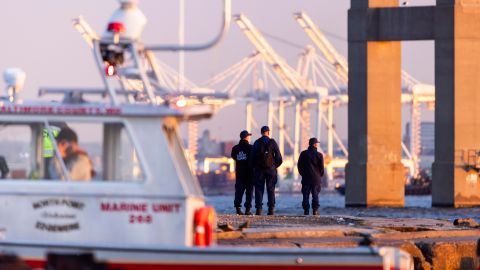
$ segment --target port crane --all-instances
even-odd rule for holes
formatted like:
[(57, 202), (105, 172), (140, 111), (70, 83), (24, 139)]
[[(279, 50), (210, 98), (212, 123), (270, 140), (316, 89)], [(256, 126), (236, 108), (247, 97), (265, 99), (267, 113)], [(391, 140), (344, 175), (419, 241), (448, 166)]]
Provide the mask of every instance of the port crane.
[(326, 37), (322, 32), (314, 23), (307, 14), (303, 12), (293, 14), (295, 19), (316, 46), (322, 53), (327, 61), (334, 66), (340, 79), (345, 82), (349, 81), (348, 80), (348, 64), (346, 60), (339, 54), (335, 48)]
[[(327, 117), (321, 112), (325, 107), (325, 102), (334, 97), (328, 94), (328, 89), (318, 86), (321, 80), (325, 86), (337, 74), (324, 59), (317, 57), (322, 61), (322, 66), (318, 73), (319, 79), (306, 71), (311, 69), (311, 58), (306, 56), (315, 52), (310, 46), (300, 59), (297, 71), (287, 64), (284, 59), (279, 56), (262, 34), (244, 14), (234, 16), (234, 20), (254, 46), (256, 51), (202, 84), (207, 88), (222, 89), (237, 102), (246, 100), (246, 124), (247, 130), (251, 130), (252, 124), (257, 126), (252, 114), (252, 103), (256, 101), (268, 104), (268, 124), (273, 127), (272, 123), (278, 124), (280, 150), (284, 155), (284, 141), (294, 150), (293, 158), (289, 160), (287, 167), (294, 167), (294, 163), (298, 158), (301, 145), (306, 143), (310, 137), (315, 136), (319, 137), (322, 123), (326, 124), (330, 140), (328, 153), (333, 156), (333, 140), (336, 140), (346, 155), (347, 151), (336, 131), (333, 122), (333, 105), (337, 103), (332, 102)], [(294, 134), (292, 139), (287, 131), (285, 124), (285, 110), (287, 105), (293, 105), (294, 121)], [(246, 97), (238, 95), (238, 89), (240, 85), (251, 72), (253, 79), (253, 90), (247, 93)], [(310, 128), (311, 121), (310, 116), (312, 104), (316, 104), (314, 121), (315, 129)], [(267, 85), (268, 81), (273, 82), (273, 87), (279, 90), (278, 96), (274, 96), (272, 87)], [(222, 81), (228, 81), (227, 85), (223, 87), (218, 87)], [(336, 99), (344, 99), (347, 95), (339, 95)], [(278, 115), (275, 111), (274, 103), (277, 103)], [(339, 163), (336, 159), (328, 158), (334, 163)], [(303, 60), (307, 61), (300, 65)]]
[[(280, 57), (260, 32), (244, 14), (234, 15), (234, 20), (242, 31), (262, 57), (272, 68), (285, 87), (286, 92), (282, 93), (284, 96), (289, 95), (294, 101), (294, 140), (293, 145), (294, 149), (293, 160), (294, 165), (299, 157), (301, 143), (300, 139), (301, 134), (309, 134), (305, 136), (311, 136), (310, 121), (310, 117), (307, 108), (309, 100), (319, 100), (319, 93), (309, 86), (308, 82), (302, 79), (298, 73), (293, 68), (288, 65), (284, 59)], [(283, 149), (285, 131), (283, 127), (284, 103), (280, 101), (279, 106), (280, 122), (279, 143)], [(272, 100), (268, 100), (268, 123), (272, 122), (274, 111)]]

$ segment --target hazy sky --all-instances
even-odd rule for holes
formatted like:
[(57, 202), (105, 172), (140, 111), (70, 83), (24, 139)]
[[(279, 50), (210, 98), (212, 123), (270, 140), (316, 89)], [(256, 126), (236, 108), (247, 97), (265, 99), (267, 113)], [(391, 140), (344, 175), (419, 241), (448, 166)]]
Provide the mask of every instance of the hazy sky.
[[(19, 67), (28, 72), (24, 97), (35, 97), (39, 86), (59, 86), (88, 87), (101, 86), (101, 82), (89, 50), (83, 40), (71, 25), (71, 19), (82, 14), (98, 33), (102, 32), (110, 15), (119, 6), (116, 0), (84, 0), (80, 1), (66, 0), (10, 0), (2, 2), (2, 8), (0, 12), (0, 22), (3, 34), (0, 52), (0, 70), (10, 67)], [(305, 10), (323, 31), (336, 34), (328, 37), (341, 54), (347, 57), (347, 11), (350, 4), (350, 0), (233, 0), (233, 12), (246, 14), (258, 28), (265, 32), (285, 39), (301, 46), (309, 45), (310, 41), (293, 19), (292, 13)], [(195, 82), (200, 83), (251, 53), (255, 50), (234, 23), (230, 32), (222, 44), (215, 48), (207, 51), (186, 53), (186, 75)], [(140, 7), (149, 20), (143, 35), (146, 44), (176, 43), (178, 22), (178, 0), (140, 0)], [(186, 0), (186, 43), (206, 41), (216, 34), (219, 27), (221, 16), (220, 0)], [(408, 42), (403, 45), (403, 67), (422, 82), (434, 83), (433, 61), (434, 57), (433, 42)], [(239, 130), (243, 129), (244, 119), (241, 115), (242, 108), (228, 108), (201, 126), (211, 128), (214, 136), (220, 136), (224, 139), (237, 139)], [(301, 49), (270, 39), (273, 46), (287, 61), (290, 65), (295, 66)], [(157, 53), (158, 58), (176, 68), (178, 56), (172, 52)], [(342, 134), (346, 133), (346, 119), (340, 110), (337, 126)], [(430, 5), (434, 0), (409, 0), (412, 5)], [(238, 124), (231, 124), (234, 116), (238, 116)]]

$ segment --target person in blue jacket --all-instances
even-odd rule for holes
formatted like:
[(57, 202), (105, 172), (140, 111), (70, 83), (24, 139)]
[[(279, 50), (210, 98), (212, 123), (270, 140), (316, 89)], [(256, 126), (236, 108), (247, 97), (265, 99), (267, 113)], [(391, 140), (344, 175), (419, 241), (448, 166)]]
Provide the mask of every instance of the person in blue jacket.
[(253, 186), (254, 188), (253, 179), (252, 154), (252, 149), (253, 147), (250, 143), (250, 139), (252, 134), (245, 130), (240, 133), (240, 140), (238, 144), (233, 147), (231, 153), (231, 157), (235, 162), (235, 175), (236, 177), (234, 206), (238, 215), (243, 215), (243, 212), (241, 210), (241, 206), (243, 194), (245, 193), (245, 201), (244, 205), (246, 209), (245, 211), (245, 215), (251, 215), (252, 200), (253, 194)]
[(268, 126), (263, 126), (261, 129), (262, 136), (256, 140), (253, 146), (253, 161), (254, 173), (255, 195), (255, 199), (256, 215), (262, 215), (263, 197), (265, 185), (267, 189), (267, 195), (268, 215), (274, 215), (275, 201), (275, 187), (277, 180), (277, 169), (283, 162), (281, 153), (275, 140), (270, 138), (270, 130)]

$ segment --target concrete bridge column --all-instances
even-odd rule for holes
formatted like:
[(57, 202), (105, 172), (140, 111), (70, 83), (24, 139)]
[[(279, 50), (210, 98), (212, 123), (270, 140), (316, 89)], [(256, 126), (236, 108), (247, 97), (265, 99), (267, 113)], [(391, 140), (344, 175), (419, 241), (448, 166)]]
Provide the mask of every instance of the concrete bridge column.
[[(475, 165), (476, 159), (473, 154), (480, 149), (480, 2), (473, 0), (437, 0), (435, 24), (435, 58), (436, 68), (435, 73), (436, 95), (435, 118), (435, 161), (432, 167), (433, 173), (432, 202), (433, 206), (452, 206), (456, 207), (480, 205), (480, 186), (478, 174), (474, 170), (467, 171), (464, 165)], [(469, 161), (469, 149), (471, 154)]]
[(404, 206), (404, 169), (401, 163), (401, 49), (399, 41), (367, 41), (368, 20), (367, 9), (378, 7), (393, 7), (398, 6), (398, 0), (352, 0), (349, 15), (349, 106), (348, 118), (349, 160), (346, 169), (346, 206)]

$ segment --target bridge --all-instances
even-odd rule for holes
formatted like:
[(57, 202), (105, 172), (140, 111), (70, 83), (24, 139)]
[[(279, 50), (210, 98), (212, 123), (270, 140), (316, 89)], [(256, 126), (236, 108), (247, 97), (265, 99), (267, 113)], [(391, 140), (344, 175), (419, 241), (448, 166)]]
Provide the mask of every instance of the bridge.
[(435, 40), (435, 160), (433, 164), (432, 206), (472, 206), (480, 204), (480, 188), (476, 171), (465, 165), (466, 155), (470, 150), (480, 149), (480, 109), (478, 105), (480, 98), (478, 94), (480, 69), (479, 53), (480, 43), (480, 3), (475, 0), (437, 0), (436, 6), (412, 7), (399, 7), (398, 0), (351, 0), (351, 8), (348, 15), (349, 65), (349, 159), (346, 169), (346, 206), (404, 206), (403, 179), (403, 166), (401, 162), (401, 149), (397, 142), (401, 139), (401, 95), (398, 90), (401, 86), (401, 40)]

